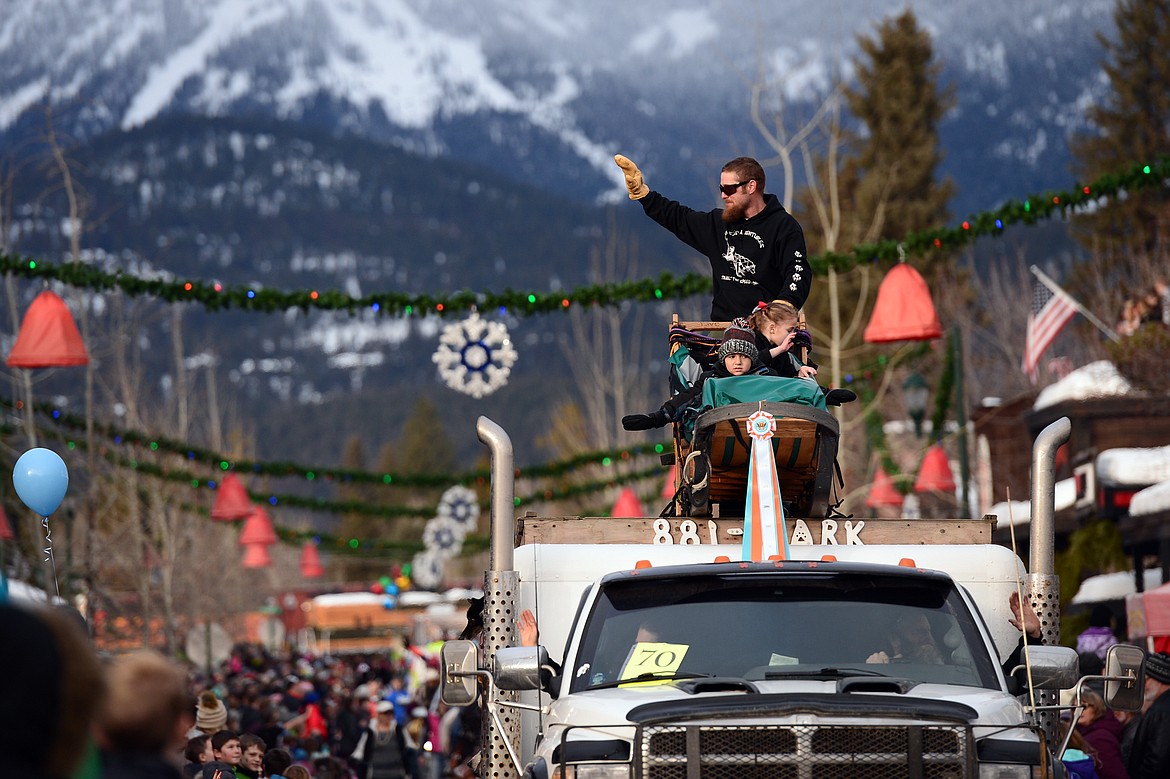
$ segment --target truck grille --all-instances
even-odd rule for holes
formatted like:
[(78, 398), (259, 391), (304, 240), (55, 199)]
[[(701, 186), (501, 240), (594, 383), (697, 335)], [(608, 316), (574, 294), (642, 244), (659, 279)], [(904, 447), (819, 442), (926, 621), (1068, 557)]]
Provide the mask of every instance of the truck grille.
[(966, 728), (959, 726), (727, 726), (693, 725), (689, 726), (646, 726), (641, 733), (640, 752), (643, 779), (787, 779), (903, 779), (909, 777), (928, 779), (969, 779), (973, 772), (972, 750)]

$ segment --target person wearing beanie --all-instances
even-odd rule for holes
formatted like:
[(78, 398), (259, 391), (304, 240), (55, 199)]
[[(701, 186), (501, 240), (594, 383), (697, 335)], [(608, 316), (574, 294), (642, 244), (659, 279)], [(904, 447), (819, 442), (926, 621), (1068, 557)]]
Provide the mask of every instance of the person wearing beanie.
[(717, 351), (717, 366), (711, 371), (704, 372), (690, 388), (678, 393), (663, 403), (659, 410), (651, 414), (636, 414), (624, 416), (621, 423), (625, 430), (634, 431), (660, 428), (680, 418), (682, 410), (701, 398), (704, 384), (708, 378), (721, 378), (750, 374), (770, 374), (768, 370), (757, 364), (759, 354), (754, 341), (754, 335), (743, 318), (735, 320), (725, 331)]
[(227, 728), (227, 709), (221, 700), (210, 690), (205, 690), (200, 694), (197, 705), (194, 729), (188, 732), (189, 738), (195, 735), (213, 735), (217, 732)]
[(1163, 779), (1170, 776), (1170, 695), (1166, 694), (1170, 687), (1170, 655), (1163, 653), (1151, 653), (1146, 658), (1143, 715), (1136, 726), (1127, 764), (1129, 779)]

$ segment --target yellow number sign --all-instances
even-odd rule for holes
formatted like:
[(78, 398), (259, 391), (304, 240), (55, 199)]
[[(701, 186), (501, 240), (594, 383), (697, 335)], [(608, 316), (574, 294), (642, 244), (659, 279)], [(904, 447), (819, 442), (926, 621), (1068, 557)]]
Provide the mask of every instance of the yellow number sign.
[[(632, 648), (620, 672), (619, 680), (634, 679), (644, 674), (655, 674), (668, 675), (678, 671), (690, 645), (653, 642), (638, 642)], [(670, 680), (641, 682), (637, 684), (660, 684)]]

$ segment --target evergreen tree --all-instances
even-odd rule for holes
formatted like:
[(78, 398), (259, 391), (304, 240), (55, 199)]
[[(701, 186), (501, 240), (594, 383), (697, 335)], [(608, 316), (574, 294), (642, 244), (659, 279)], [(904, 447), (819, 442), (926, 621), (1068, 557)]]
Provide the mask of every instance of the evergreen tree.
[[(1068, 604), (1077, 592), (1082, 582), (1090, 576), (1126, 570), (1131, 564), (1124, 550), (1123, 540), (1114, 521), (1106, 519), (1097, 519), (1087, 523), (1070, 534), (1067, 548), (1055, 556), (1055, 570), (1060, 580), (1060, 601)], [(1061, 643), (1073, 647), (1077, 635), (1088, 626), (1085, 613), (1061, 621)]]
[[(1151, 162), (1158, 156), (1170, 152), (1170, 15), (1170, 0), (1118, 0), (1114, 15), (1117, 31), (1116, 40), (1098, 35), (1108, 60), (1103, 67), (1111, 91), (1104, 103), (1090, 107), (1088, 117), (1096, 131), (1072, 143), (1078, 175), (1087, 181), (1138, 164)], [(1124, 264), (1129, 264), (1132, 252), (1164, 266), (1170, 237), (1170, 193), (1161, 188), (1151, 188), (1111, 201), (1093, 214), (1078, 219), (1078, 236), (1087, 246), (1117, 253)], [(1144, 283), (1150, 280), (1118, 279)]]
[[(908, 233), (943, 225), (949, 218), (947, 203), (955, 188), (949, 179), (938, 180), (938, 168), (942, 160), (937, 127), (954, 98), (938, 86), (939, 70), (929, 35), (920, 28), (912, 11), (907, 10), (899, 16), (881, 21), (873, 38), (859, 37), (860, 56), (854, 60), (856, 83), (841, 90), (854, 125), (839, 119), (836, 110), (826, 112), (825, 147), (806, 154), (811, 179), (801, 196), (802, 212), (816, 216), (805, 228), (810, 251), (846, 251), (858, 243), (904, 238)], [(825, 383), (841, 384), (843, 378), (873, 360), (875, 350), (860, 341), (878, 282), (870, 268), (862, 266), (847, 274), (831, 273), (825, 283), (815, 285), (806, 313), (819, 342), (827, 342), (827, 352), (813, 355), (821, 364)], [(870, 461), (859, 448), (845, 448), (840, 455), (848, 484), (865, 483)], [(868, 409), (859, 404), (841, 410), (843, 431), (859, 426)], [(872, 441), (879, 451), (885, 451), (884, 441)]]
[(854, 137), (855, 155), (846, 161), (843, 181), (857, 180), (850, 197), (859, 225), (880, 224), (876, 238), (897, 239), (911, 232), (944, 224), (948, 219), (947, 203), (954, 190), (951, 180), (937, 180), (937, 171), (942, 159), (937, 126), (953, 101), (949, 92), (940, 92), (938, 85), (939, 67), (933, 60), (933, 48), (929, 35), (920, 28), (911, 9), (894, 18), (885, 20), (878, 25), (876, 39), (860, 37), (858, 42), (863, 56), (855, 61), (857, 85), (844, 91), (849, 109), (865, 129)]
[[(397, 463), (397, 472), (412, 475), (441, 475), (454, 473), (456, 461), (453, 444), (446, 432), (443, 419), (436, 404), (427, 397), (421, 397), (414, 406), (404, 425), (396, 447), (383, 449), (381, 466)], [(432, 510), (427, 516), (433, 516), (443, 490), (451, 485), (445, 484), (438, 487), (397, 488), (389, 491), (393, 505), (418, 507)], [(401, 541), (421, 541), (427, 518), (400, 517), (384, 520), (383, 538)]]
[(444, 422), (435, 403), (425, 396), (418, 400), (404, 425), (400, 440), (400, 455), (401, 468), (404, 473), (419, 474), (441, 474), (453, 472), (456, 461), (453, 444), (446, 432)]
[[(346, 537), (366, 538), (378, 535), (380, 520), (360, 513), (346, 513), (341, 518), (339, 532)], [(351, 435), (346, 441), (342, 456), (341, 467), (349, 470), (363, 470), (366, 464), (363, 445), (360, 435)], [(368, 485), (353, 484), (342, 481), (338, 486), (338, 499), (343, 502), (367, 503), (372, 501), (375, 497)]]

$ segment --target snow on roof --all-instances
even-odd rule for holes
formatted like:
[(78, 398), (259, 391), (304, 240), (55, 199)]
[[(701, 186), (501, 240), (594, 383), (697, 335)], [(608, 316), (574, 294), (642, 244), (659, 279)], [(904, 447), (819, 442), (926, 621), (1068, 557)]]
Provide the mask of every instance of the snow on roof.
[[(1076, 484), (1074, 476), (1057, 482), (1054, 486), (1054, 509), (1058, 511), (1073, 506), (1076, 500)], [(1010, 505), (1012, 522), (1017, 526), (1024, 526), (1030, 524), (1031, 514), (1031, 505), (1030, 501), (1012, 501)], [(999, 529), (1008, 527), (1008, 502), (1001, 502), (993, 505), (987, 513), (997, 516)]]
[(1127, 395), (1131, 390), (1131, 384), (1120, 375), (1112, 363), (1103, 360), (1094, 362), (1073, 371), (1064, 378), (1041, 391), (1034, 404), (1033, 409), (1041, 409), (1066, 401)]
[(384, 599), (383, 595), (376, 594), (369, 592), (343, 592), (341, 593), (332, 593), (316, 596), (312, 601), (318, 605), (331, 607), (365, 605), (371, 604), (380, 605)]
[[(1123, 599), (1128, 595), (1136, 592), (1134, 571), (1103, 574), (1086, 578), (1070, 602), (1072, 604), (1081, 604)], [(1161, 572), (1160, 568), (1149, 568), (1144, 570), (1144, 590), (1148, 591), (1162, 584)]]
[[(403, 607), (422, 606), (444, 602), (453, 603), (458, 601), (483, 596), (482, 590), (454, 588), (444, 593), (416, 590), (409, 590), (398, 595), (398, 604)], [(366, 605), (381, 605), (387, 596), (366, 591), (331, 593), (317, 596), (312, 600), (320, 606), (327, 607)]]
[(49, 599), (47, 593), (42, 589), (19, 580), (11, 579), (7, 579), (8, 596), (14, 601), (28, 603), (47, 603)]
[(470, 600), (484, 597), (483, 589), (453, 588), (448, 590), (444, 593), (444, 597), (447, 601), (452, 602), (463, 600)]
[(1134, 494), (1129, 507), (1130, 516), (1139, 516), (1152, 514), (1170, 509), (1170, 481), (1163, 481), (1141, 490)]
[(1009, 527), (1009, 516), (1012, 525), (1020, 526), (1027, 525), (1030, 521), (1030, 501), (1010, 501), (1010, 509), (1007, 501), (994, 504), (987, 513), (996, 515), (998, 519), (998, 528)]
[(442, 602), (444, 597), (441, 594), (433, 592), (420, 590), (412, 590), (401, 593), (398, 600), (399, 605), (404, 607), (423, 606), (427, 606)]
[(1070, 477), (1059, 481), (1054, 486), (1055, 499), (1054, 501), (1054, 507), (1057, 511), (1069, 508), (1075, 504), (1077, 496), (1077, 489), (1075, 477)]
[(1096, 457), (1096, 476), (1099, 482), (1108, 486), (1148, 486), (1170, 479), (1170, 446), (1142, 448), (1123, 448), (1109, 449), (1102, 452)]

